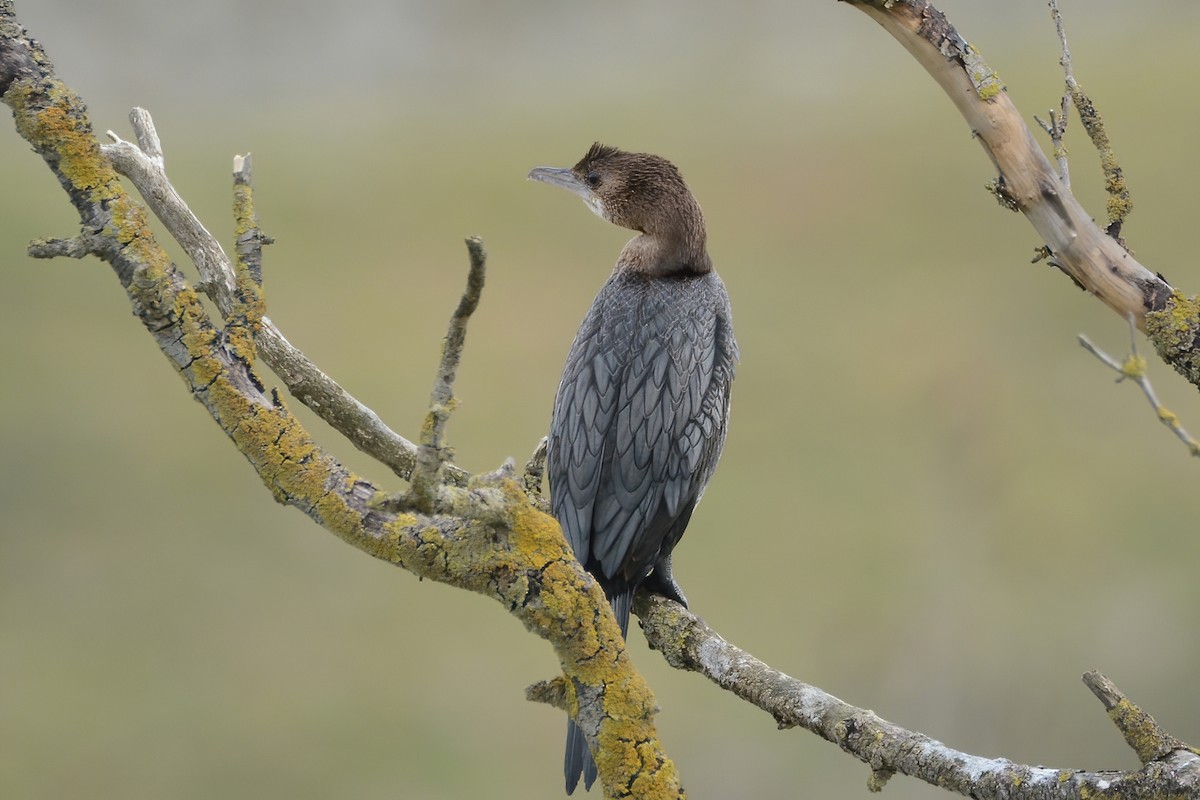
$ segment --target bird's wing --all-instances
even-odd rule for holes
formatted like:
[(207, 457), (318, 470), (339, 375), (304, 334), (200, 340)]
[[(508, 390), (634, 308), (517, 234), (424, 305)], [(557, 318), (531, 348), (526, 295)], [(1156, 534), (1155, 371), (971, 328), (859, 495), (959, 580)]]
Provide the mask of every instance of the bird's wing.
[[(619, 569), (627, 580), (637, 584), (661, 558), (670, 552), (683, 534), (692, 511), (713, 472), (724, 443), (728, 415), (730, 386), (737, 352), (733, 338), (727, 298), (718, 282), (719, 293), (705, 295), (706, 303), (675, 305), (685, 313), (659, 315), (666, 321), (645, 348), (646, 358), (635, 358), (624, 386), (629, 389), (629, 404), (619, 401), (613, 474), (620, 482), (613, 487), (624, 513), (618, 514), (603, 538), (608, 550), (601, 552), (594, 539), (592, 547), (608, 575)], [(634, 486), (639, 477), (645, 483)]]
[[(712, 471), (724, 440), (730, 385), (736, 353), (725, 292), (714, 274), (713, 282), (651, 287), (630, 305), (608, 305), (604, 290), (581, 327), (567, 361), (555, 406), (548, 455), (552, 508), (576, 554), (585, 565), (611, 579), (619, 577), (636, 586), (657, 560), (674, 546)], [(685, 302), (680, 291), (698, 292), (697, 302)]]
[(568, 355), (555, 402), (547, 455), (547, 476), (550, 488), (552, 510), (578, 560), (586, 565), (589, 559), (593, 526), (592, 519), (603, 466), (606, 460), (605, 438), (615, 416), (618, 391), (616, 383), (620, 367), (618, 356), (607, 346), (601, 302), (599, 297), (581, 325)]

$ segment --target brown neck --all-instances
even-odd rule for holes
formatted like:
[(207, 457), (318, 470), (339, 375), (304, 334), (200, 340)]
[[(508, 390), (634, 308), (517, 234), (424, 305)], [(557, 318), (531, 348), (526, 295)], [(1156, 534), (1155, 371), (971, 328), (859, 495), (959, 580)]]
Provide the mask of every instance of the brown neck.
[(655, 277), (684, 273), (705, 273), (712, 270), (712, 263), (704, 244), (704, 239), (668, 239), (644, 233), (630, 240), (623, 249), (617, 263), (618, 269), (629, 269)]
[(672, 209), (673, 213), (666, 215), (666, 224), (649, 226), (625, 245), (618, 260), (618, 268), (632, 269), (653, 276), (662, 276), (686, 272), (700, 274), (712, 271), (712, 264), (706, 248), (706, 237), (703, 213), (690, 194), (682, 204), (683, 208)]

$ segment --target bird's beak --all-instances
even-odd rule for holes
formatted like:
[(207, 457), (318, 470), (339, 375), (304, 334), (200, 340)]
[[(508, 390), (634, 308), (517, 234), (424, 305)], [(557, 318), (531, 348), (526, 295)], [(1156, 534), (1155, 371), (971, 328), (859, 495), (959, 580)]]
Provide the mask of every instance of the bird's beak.
[(580, 180), (570, 168), (536, 167), (527, 176), (529, 180), (535, 180), (566, 189), (580, 196), (591, 210), (598, 215), (604, 218), (603, 204), (600, 199), (587, 184)]
[(582, 196), (587, 199), (590, 192), (589, 188), (583, 182), (578, 179), (570, 168), (536, 167), (528, 175), (528, 180), (535, 180), (566, 189)]

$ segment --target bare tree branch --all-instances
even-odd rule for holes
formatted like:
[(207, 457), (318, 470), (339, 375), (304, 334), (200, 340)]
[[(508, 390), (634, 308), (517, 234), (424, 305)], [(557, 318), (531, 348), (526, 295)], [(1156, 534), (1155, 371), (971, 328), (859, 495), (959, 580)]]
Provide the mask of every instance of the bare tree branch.
[(921, 733), (909, 731), (801, 681), (776, 670), (726, 641), (688, 610), (670, 600), (642, 592), (636, 597), (635, 609), (651, 647), (659, 650), (672, 666), (702, 674), (714, 683), (771, 714), (781, 728), (802, 727), (839, 746), (871, 768), (869, 787), (876, 792), (893, 773), (907, 775), (971, 798), (1083, 798), (1088, 797), (1145, 798), (1200, 793), (1200, 752), (1161, 731), (1150, 717), (1117, 693), (1116, 687), (1096, 672), (1083, 676), (1087, 685), (1101, 684), (1111, 689), (1108, 698), (1119, 697), (1119, 702), (1103, 698), (1107, 710), (1120, 709), (1120, 719), (1113, 717), (1145, 765), (1137, 772), (1075, 770), (1016, 764), (1003, 758), (986, 758), (957, 751)]
[[(1164, 278), (1143, 266), (1117, 240), (1098, 227), (1042, 153), (999, 79), (976, 48), (968, 43), (937, 8), (925, 0), (838, 0), (859, 8), (896, 38), (948, 94), (999, 171), (994, 190), (1003, 203), (1023, 213), (1046, 243), (1036, 261), (1046, 258), (1124, 318), (1132, 316), (1138, 328), (1147, 334), (1161, 358), (1200, 389), (1200, 299), (1177, 292)], [(1100, 150), (1110, 197), (1110, 215), (1117, 228), (1128, 209), (1124, 183), (1100, 126), (1092, 139)], [(1071, 94), (1087, 126), (1099, 120), (1086, 96), (1079, 92)], [(1068, 55), (1063, 34), (1064, 55)]]
[[(234, 267), (218, 240), (202, 225), (168, 180), (160, 142), (149, 113), (136, 107), (130, 114), (130, 122), (140, 146), (121, 140), (113, 131), (107, 133), (115, 142), (100, 147), (119, 173), (131, 181), (149, 207), (191, 259), (200, 274), (199, 286), (215, 303), (223, 318), (228, 319), (234, 310), (237, 280)], [(401, 478), (408, 479), (416, 462), (417, 446), (392, 430), (369, 408), (357, 400), (319, 369), (289, 341), (269, 317), (264, 316), (255, 332), (257, 348), (264, 361), (284, 382), (290, 393), (342, 434), (359, 449), (387, 466)], [(449, 463), (444, 469), (455, 485), (466, 485), (467, 472)]]
[[(150, 167), (127, 167), (149, 204), (177, 201), (180, 207), (161, 215), (172, 236), (193, 242), (198, 270), (225, 323), (212, 319), (193, 289), (155, 241), (145, 209), (126, 194), (111, 163), (99, 149), (80, 100), (58, 79), (40, 47), (16, 23), (11, 0), (0, 0), (0, 96), (13, 109), (16, 126), (56, 175), (82, 219), (79, 237), (38, 241), (31, 249), (44, 256), (94, 254), (112, 266), (137, 315), (193, 394), (247, 459), (278, 501), (295, 507), (353, 546), (415, 574), (492, 597), (554, 647), (563, 675), (529, 688), (528, 697), (566, 709), (578, 719), (593, 750), (607, 797), (683, 797), (679, 776), (655, 737), (653, 696), (630, 662), (610, 609), (594, 579), (576, 563), (555, 521), (536, 503), (541, 476), (541, 449), (534, 451), (521, 486), (511, 464), (460, 486), (443, 483), (445, 423), (454, 404), (453, 383), (469, 317), (480, 297), (484, 265), (482, 245), (470, 241), (471, 271), (467, 289), (452, 319), (419, 448), (389, 431), (392, 450), (378, 448), (343, 422), (337, 426), (351, 441), (414, 482), (410, 495), (389, 495), (341, 466), (292, 416), (278, 393), (265, 387), (254, 364), (259, 353), (300, 397), (307, 381), (329, 381), (271, 326), (262, 293), (262, 235), (255, 216), (249, 157), (235, 160), (236, 264), (231, 262), (166, 181), (161, 147), (148, 116), (134, 123), (140, 147), (113, 145), (133, 164), (144, 158)], [(1200, 755), (1166, 733), (1099, 675), (1088, 679), (1145, 766), (1136, 772), (1091, 772), (1023, 766), (961, 753), (779, 672), (726, 642), (695, 616), (670, 601), (642, 593), (636, 607), (648, 639), (672, 665), (699, 673), (772, 714), (781, 727), (804, 726), (870, 766), (869, 787), (877, 790), (895, 773), (906, 774), (975, 798), (1046, 798), (1195, 796), (1200, 786)], [(1027, 127), (1013, 128), (1009, 107), (973, 110), (985, 127), (977, 131), (1001, 170), (1000, 192), (1049, 233), (1055, 260), (1112, 306), (1139, 306), (1150, 329), (1151, 308), (1166, 308), (1177, 299), (1165, 283), (1132, 260), (1120, 261), (1109, 284), (1096, 277), (1090, 260), (1113, 255), (1082, 227), (1073, 197), (1058, 178), (1023, 148), (1032, 146)], [(1002, 107), (1003, 90), (978, 53), (966, 46), (941, 15), (924, 4), (888, 0), (865, 9), (880, 19), (895, 15), (904, 29), (918, 9), (932, 27), (901, 39), (922, 58), (953, 62), (940, 80), (967, 86), (978, 102)], [(359, 421), (377, 419), (347, 395), (334, 393), (332, 403)], [(1072, 252), (1071, 236), (1087, 238), (1088, 246)], [(582, 697), (599, 699), (584, 714)], [(1031, 178), (1016, 168), (1038, 168)]]
[(452, 412), (458, 405), (452, 389), (465, 343), (467, 323), (478, 306), (484, 283), (486, 258), (481, 239), (472, 236), (466, 240), (470, 258), (470, 269), (466, 288), (451, 318), (448, 331), (443, 343), (441, 359), (431, 396), (429, 409), (421, 433), (417, 462), (411, 477), (411, 498), (415, 509), (424, 510), (436, 508), (443, 479), (443, 467), (453, 453), (444, 445), (445, 427)]
[(1079, 343), (1108, 367), (1118, 373), (1117, 381), (1121, 382), (1127, 378), (1132, 379), (1141, 389), (1154, 410), (1158, 419), (1180, 439), (1188, 448), (1191, 455), (1200, 457), (1200, 443), (1183, 426), (1177, 415), (1160, 403), (1146, 373), (1147, 365), (1145, 357), (1139, 354), (1137, 348), (1136, 330), (1131, 319), (1130, 323), (1131, 335), (1130, 352), (1123, 362), (1115, 359), (1093, 343), (1084, 334), (1078, 337)]
[[(1135, 705), (1105, 676), (1094, 671), (1083, 674), (1083, 681), (1104, 705), (1112, 720), (1143, 764), (1148, 765), (1171, 758), (1175, 753), (1198, 755), (1198, 751), (1163, 730), (1154, 718)], [(1193, 777), (1191, 784), (1193, 789), (1200, 788), (1200, 783)], [(1194, 759), (1187, 757), (1185, 763), (1194, 763)]]
[[(12, 110), (18, 131), (45, 161), (64, 187), (88, 234), (79, 239), (88, 250), (112, 266), (138, 317), (188, 387), (249, 462), (279, 503), (295, 507), (353, 546), (418, 575), (490, 596), (556, 649), (567, 703), (575, 710), (577, 693), (586, 692), (596, 705), (593, 715), (579, 722), (597, 754), (600, 777), (608, 796), (682, 797), (677, 771), (658, 743), (653, 722), (656, 705), (648, 686), (631, 665), (611, 610), (596, 582), (574, 559), (555, 521), (530, 503), (509, 469), (477, 478), (466, 487), (443, 487), (427, 512), (392, 512), (381, 502), (386, 496), (367, 480), (348, 471), (314, 441), (274, 390), (267, 390), (255, 371), (253, 349), (238, 328), (252, 329), (261, 309), (251, 260), (244, 258), (235, 277), (230, 323), (223, 330), (212, 320), (192, 289), (155, 240), (145, 210), (124, 192), (110, 161), (102, 155), (80, 99), (56, 77), (40, 46), (17, 24), (11, 0), (0, 0), (0, 93)], [(239, 189), (239, 220), (253, 229), (252, 195)], [(252, 255), (259, 244), (250, 238), (245, 255)], [(243, 170), (238, 180), (246, 190), (249, 175)]]
[[(887, 30), (913, 55), (950, 97), (999, 171), (998, 192), (1015, 208), (1025, 214), (1053, 255), (1053, 263), (1122, 316), (1133, 314), (1139, 327), (1151, 335), (1162, 357), (1200, 388), (1200, 362), (1195, 358), (1194, 341), (1200, 326), (1195, 303), (1176, 293), (1162, 277), (1145, 268), (1115, 240), (1098, 227), (1042, 153), (997, 76), (974, 47), (963, 38), (940, 11), (924, 0), (843, 0), (865, 12)], [(1146, 314), (1154, 315), (1148, 324)]]
[(1070, 188), (1069, 167), (1064, 140), (1068, 124), (1072, 93), (1070, 87), (1074, 82), (1074, 78), (1070, 52), (1067, 45), (1063, 21), (1055, 0), (1050, 0), (1050, 7), (1062, 48), (1060, 62), (1066, 77), (1067, 88), (1061, 97), (1059, 110), (1050, 109), (1048, 123), (1035, 116), (1034, 118), (1050, 137), (1061, 180), (1066, 187)]
[[(1105, 188), (1108, 195), (1107, 209), (1108, 221), (1106, 232), (1119, 240), (1121, 226), (1132, 209), (1132, 200), (1121, 169), (1112, 148), (1101, 117), (1091, 99), (1084, 91), (1076, 79), (1067, 42), (1064, 22), (1056, 0), (1050, 0), (1049, 5), (1061, 46), (1060, 62), (1064, 71), (1066, 90), (1064, 94), (1062, 109), (1062, 127), (1065, 132), (1068, 97), (1079, 114), (1084, 128), (1101, 158), (1101, 165), (1105, 178)], [(1061, 165), (1065, 163), (1065, 154), (1059, 158)]]

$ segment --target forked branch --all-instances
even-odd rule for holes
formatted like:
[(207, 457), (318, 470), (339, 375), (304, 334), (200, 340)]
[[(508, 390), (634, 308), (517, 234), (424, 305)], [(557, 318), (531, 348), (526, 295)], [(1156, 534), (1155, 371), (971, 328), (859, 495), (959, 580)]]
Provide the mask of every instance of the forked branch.
[[(980, 52), (958, 33), (942, 12), (924, 0), (841, 0), (863, 11), (897, 39), (947, 93), (998, 170), (995, 191), (1005, 205), (1022, 212), (1040, 235), (1052, 263), (1124, 318), (1132, 315), (1136, 325), (1150, 337), (1161, 357), (1200, 389), (1200, 303), (1174, 290), (1162, 276), (1146, 268), (1114, 238), (1096, 224), (1038, 146), (995, 71), (988, 66)], [(1091, 133), (1100, 148), (1111, 194), (1110, 215), (1118, 227), (1128, 206), (1122, 207), (1123, 180), (1100, 127), (1091, 124)], [(1075, 81), (1073, 95), (1086, 126), (1099, 120)]]
[[(117, 171), (131, 181), (143, 199), (195, 265), (200, 277), (197, 287), (213, 300), (223, 318), (229, 321), (236, 303), (237, 271), (218, 240), (199, 221), (167, 178), (162, 147), (149, 112), (136, 107), (128, 117), (138, 143), (124, 141), (110, 130), (107, 134), (113, 143), (100, 146)], [(264, 315), (254, 337), (259, 355), (288, 388), (289, 392), (357, 447), (391, 469), (398, 476), (408, 480), (417, 459), (417, 445), (390, 429), (373, 411), (352, 396), (313, 363), (287, 339), (270, 317)], [(447, 464), (444, 470), (456, 485), (465, 485), (467, 474), (463, 469)], [(237, 173), (249, 169), (248, 155), (238, 166)], [(260, 248), (266, 240), (251, 243)]]
[[(657, 741), (653, 720), (656, 708), (652, 694), (625, 654), (616, 622), (598, 584), (576, 563), (555, 521), (530, 503), (510, 467), (472, 480), (467, 487), (444, 485), (422, 509), (388, 507), (387, 495), (366, 479), (348, 471), (310, 435), (257, 373), (254, 345), (266, 354), (271, 338), (244, 335), (269, 328), (262, 316), (260, 249), (247, 161), (241, 159), (235, 180), (240, 262), (233, 268), (222, 255), (214, 261), (221, 272), (205, 278), (233, 288), (220, 296), (225, 326), (211, 317), (184, 276), (172, 265), (151, 231), (146, 210), (125, 192), (109, 159), (101, 153), (80, 99), (56, 78), (40, 46), (17, 24), (11, 0), (0, 0), (0, 96), (12, 109), (18, 132), (34, 147), (63, 186), (86, 231), (69, 246), (41, 245), (39, 254), (88, 252), (111, 265), (138, 317), (187, 386), (247, 460), (280, 503), (293, 506), (353, 546), (415, 574), (489, 596), (553, 646), (561, 664), (568, 699), (585, 686), (599, 700), (600, 712), (584, 732), (605, 751), (597, 760), (605, 790), (613, 797), (633, 786), (656, 798), (682, 796), (677, 772)], [(472, 274), (476, 301), (483, 267), (482, 249), (472, 246)], [(467, 309), (464, 304), (451, 337), (461, 337)], [(198, 241), (208, 236), (197, 221), (191, 228)], [(449, 392), (452, 368), (445, 372), (440, 390)], [(594, 658), (601, 648), (611, 657)]]
[[(555, 648), (564, 675), (530, 690), (530, 696), (576, 712), (581, 691), (604, 705), (584, 729), (596, 756), (607, 797), (682, 797), (679, 776), (654, 735), (654, 697), (630, 663), (604, 595), (568, 550), (556, 523), (525, 496), (540, 480), (539, 456), (532, 458), (522, 487), (510, 465), (458, 487), (466, 476), (447, 470), (443, 428), (453, 403), (452, 385), (467, 321), (482, 288), (483, 250), (471, 242), (471, 278), (450, 327), (428, 418), (417, 446), (394, 434), (291, 347), (264, 314), (261, 246), (267, 241), (256, 226), (249, 159), (237, 161), (238, 261), (233, 264), (166, 181), (162, 149), (148, 117), (135, 123), (139, 147), (118, 141), (109, 151), (150, 203), (157, 203), (155, 184), (174, 211), (155, 210), (196, 261), (204, 290), (216, 301), (222, 320), (214, 320), (153, 238), (145, 209), (126, 194), (93, 135), (81, 101), (57, 79), (41, 48), (16, 23), (11, 0), (0, 0), (0, 95), (13, 110), (18, 130), (45, 160), (80, 215), (83, 234), (36, 244), (37, 256), (94, 254), (112, 266), (135, 312), (183, 380), (281, 503), (297, 507), (322, 526), (361, 550), (419, 575), (490, 596)], [(1099, 773), (1030, 767), (959, 753), (778, 672), (723, 640), (694, 615), (662, 598), (640, 595), (637, 608), (648, 638), (674, 666), (699, 672), (772, 714), (782, 727), (805, 726), (869, 765), (871, 787), (878, 789), (894, 773), (907, 774), (973, 797), (1074, 798), (1089, 793), (1111, 797), (1194, 796), (1200, 783), (1200, 760), (1195, 750), (1162, 733), (1144, 714), (1105, 683), (1104, 700), (1145, 765), (1139, 772)], [(257, 356), (283, 377), (294, 395), (336, 405), (354, 422), (334, 424), (360, 447), (426, 489), (396, 498), (347, 470), (309, 435), (257, 373)], [(383, 447), (342, 428), (361, 423), (389, 443)]]
[(1147, 364), (1145, 357), (1138, 352), (1137, 346), (1136, 331), (1131, 321), (1131, 334), (1130, 351), (1123, 361), (1118, 361), (1096, 345), (1087, 337), (1083, 335), (1078, 336), (1079, 344), (1095, 356), (1103, 363), (1118, 374), (1117, 382), (1129, 379), (1136, 383), (1146, 397), (1157, 417), (1188, 449), (1192, 456), (1200, 457), (1200, 441), (1196, 440), (1184, 427), (1178, 416), (1160, 402), (1146, 372)]

